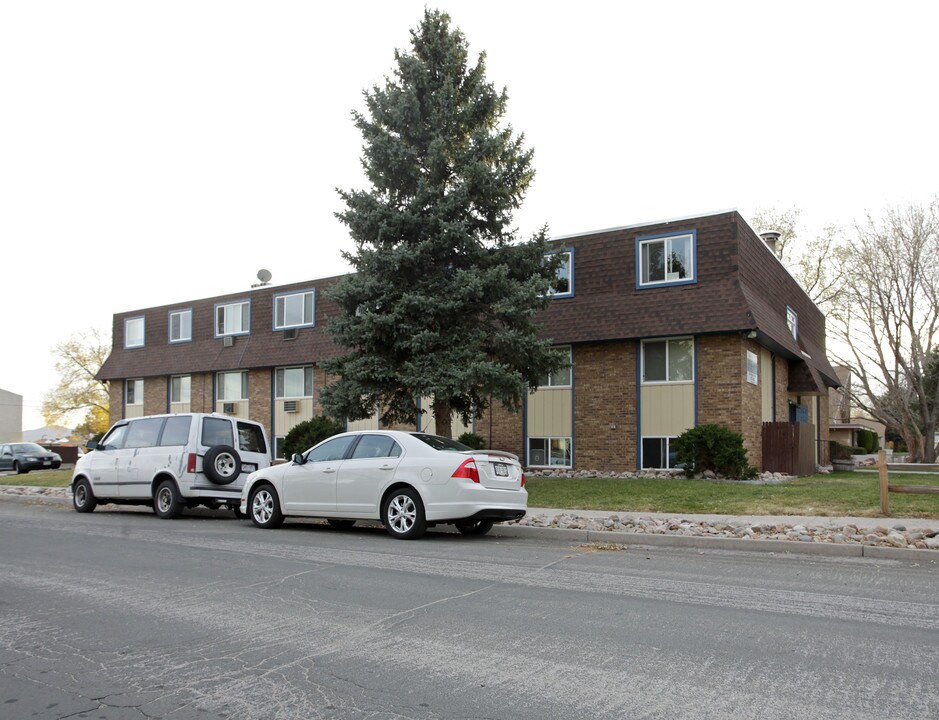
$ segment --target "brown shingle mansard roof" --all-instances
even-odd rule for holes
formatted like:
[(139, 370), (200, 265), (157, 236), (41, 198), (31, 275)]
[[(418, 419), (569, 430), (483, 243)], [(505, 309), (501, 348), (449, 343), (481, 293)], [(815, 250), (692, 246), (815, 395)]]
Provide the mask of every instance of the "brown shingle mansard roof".
[[(631, 340), (651, 337), (756, 332), (759, 342), (790, 361), (790, 389), (808, 394), (826, 392), (825, 387), (840, 384), (825, 354), (825, 318), (783, 266), (735, 210), (705, 216), (601, 231), (553, 240), (558, 247), (573, 249), (574, 297), (555, 299), (540, 317), (545, 335), (558, 344)], [(327, 320), (338, 308), (324, 297), (324, 291), (340, 278), (329, 278), (273, 287), (265, 287), (222, 296), (114, 315), (113, 351), (97, 376), (103, 380), (282, 366), (320, 361), (340, 354), (326, 331)], [(638, 290), (636, 280), (637, 238), (693, 230), (696, 236), (696, 283)], [(316, 288), (315, 327), (300, 329), (295, 340), (286, 341), (273, 329), (273, 296), (311, 288)], [(236, 337), (232, 347), (226, 348), (213, 331), (215, 305), (241, 299), (251, 299), (251, 335)], [(168, 317), (171, 310), (193, 308), (193, 342), (172, 344), (168, 343)], [(141, 349), (124, 349), (124, 319), (146, 316), (146, 346)], [(798, 313), (798, 341), (790, 334), (786, 320), (787, 305)]]

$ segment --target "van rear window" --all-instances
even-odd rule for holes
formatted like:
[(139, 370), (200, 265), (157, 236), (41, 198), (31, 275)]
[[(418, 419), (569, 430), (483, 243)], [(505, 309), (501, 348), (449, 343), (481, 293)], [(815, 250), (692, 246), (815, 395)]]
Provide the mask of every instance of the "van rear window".
[(267, 451), (263, 433), (261, 427), (252, 423), (248, 423), (238, 422), (239, 447), (240, 451), (256, 453), (266, 453)]
[(225, 419), (206, 417), (203, 421), (201, 442), (203, 446), (212, 447), (220, 445), (234, 446), (234, 441), (232, 429), (232, 424), (229, 420)]

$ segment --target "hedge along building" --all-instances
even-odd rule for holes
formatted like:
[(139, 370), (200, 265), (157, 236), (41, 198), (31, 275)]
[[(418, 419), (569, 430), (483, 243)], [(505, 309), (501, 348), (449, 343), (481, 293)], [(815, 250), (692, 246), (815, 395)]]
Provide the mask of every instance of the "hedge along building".
[[(568, 282), (540, 315), (544, 336), (570, 352), (571, 367), (541, 380), (539, 390), (529, 395), (520, 414), (493, 406), (472, 427), (490, 446), (516, 452), (527, 466), (621, 471), (673, 466), (672, 440), (687, 428), (715, 422), (742, 434), (752, 465), (762, 465), (761, 424), (766, 421), (812, 423), (817, 462), (827, 462), (828, 390), (839, 382), (825, 354), (825, 317), (736, 211), (619, 228), (554, 239), (555, 251), (566, 254), (562, 275)], [(329, 381), (319, 365), (341, 352), (326, 331), (326, 320), (339, 310), (323, 294), (338, 278), (328, 278), (116, 314), (114, 318), (112, 351), (97, 377), (111, 382), (110, 419), (176, 411), (219, 411), (247, 417), (263, 423), (277, 443), (293, 425), (320, 412), (319, 391)], [(350, 428), (379, 428), (377, 417), (349, 424)], [(417, 429), (433, 426), (430, 413), (414, 419)], [(455, 420), (456, 435), (464, 428)]]

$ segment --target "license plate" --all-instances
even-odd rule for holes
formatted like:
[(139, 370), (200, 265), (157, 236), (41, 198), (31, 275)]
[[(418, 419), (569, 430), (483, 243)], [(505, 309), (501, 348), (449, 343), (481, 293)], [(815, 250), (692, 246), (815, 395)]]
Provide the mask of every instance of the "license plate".
[(44, 467), (45, 466), (51, 466), (51, 461), (47, 461), (49, 460), (43, 462)]
[(495, 475), (501, 477), (509, 477), (509, 469), (507, 465), (502, 463), (495, 463), (493, 466), (495, 471)]

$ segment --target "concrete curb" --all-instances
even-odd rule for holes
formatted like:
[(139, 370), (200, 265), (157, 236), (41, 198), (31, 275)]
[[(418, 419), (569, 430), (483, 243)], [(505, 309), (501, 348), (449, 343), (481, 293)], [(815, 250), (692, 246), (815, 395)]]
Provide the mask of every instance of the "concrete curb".
[[(736, 538), (636, 533), (496, 524), (490, 533), (490, 537), (549, 539), (553, 542), (566, 543), (600, 543), (644, 547), (660, 547), (705, 550), (716, 550), (835, 557), (865, 558), (915, 562), (939, 568), (939, 551), (848, 544), (814, 543), (778, 540), (747, 540)], [(41, 495), (13, 495), (0, 492), (0, 501), (49, 503), (63, 505), (72, 505), (70, 498)]]

